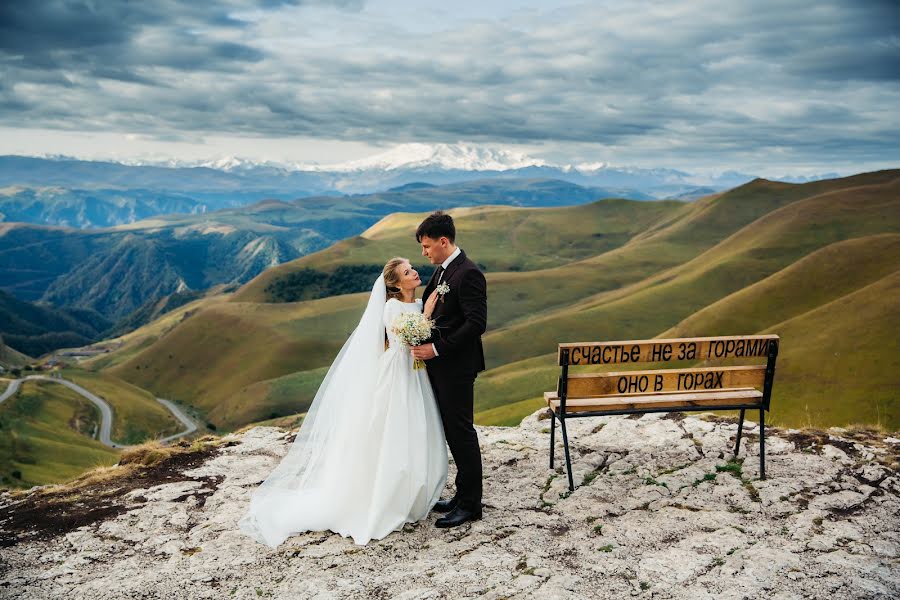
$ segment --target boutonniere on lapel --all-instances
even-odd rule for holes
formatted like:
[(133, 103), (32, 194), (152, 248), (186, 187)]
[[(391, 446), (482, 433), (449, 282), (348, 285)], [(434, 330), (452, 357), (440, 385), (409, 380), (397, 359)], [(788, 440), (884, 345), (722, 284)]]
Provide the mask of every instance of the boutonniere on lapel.
[(444, 301), (444, 297), (450, 290), (449, 286), (445, 281), (437, 286), (435, 290), (438, 294), (442, 303)]

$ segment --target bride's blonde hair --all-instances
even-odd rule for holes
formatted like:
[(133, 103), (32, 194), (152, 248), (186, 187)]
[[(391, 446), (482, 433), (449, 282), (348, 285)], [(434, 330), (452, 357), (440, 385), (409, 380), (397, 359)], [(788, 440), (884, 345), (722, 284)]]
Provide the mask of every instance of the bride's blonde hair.
[(385, 265), (383, 269), (383, 275), (387, 291), (387, 299), (393, 298), (403, 301), (402, 291), (399, 286), (401, 276), (397, 271), (397, 267), (409, 259), (401, 257), (393, 257)]

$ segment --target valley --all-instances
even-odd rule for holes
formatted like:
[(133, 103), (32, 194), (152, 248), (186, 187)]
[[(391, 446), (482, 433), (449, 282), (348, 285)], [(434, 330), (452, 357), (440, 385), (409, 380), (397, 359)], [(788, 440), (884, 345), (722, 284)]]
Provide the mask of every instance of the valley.
[[(777, 333), (782, 339), (770, 420), (779, 427), (859, 426), (888, 431), (900, 429), (900, 349), (895, 334), (900, 324), (900, 171), (892, 170), (800, 184), (758, 180), (690, 202), (607, 199), (573, 205), (532, 208), (493, 205), (452, 208), (460, 246), (485, 269), (489, 293), (488, 330), (483, 338), (488, 369), (476, 379), (476, 423), (513, 426), (542, 405), (542, 393), (556, 387), (556, 343), (564, 341)], [(228, 432), (261, 422), (299, 423), (336, 353), (355, 326), (369, 293), (345, 293), (331, 273), (374, 274), (387, 259), (400, 253), (419, 265), (422, 261), (412, 233), (426, 212), (395, 212), (320, 250), (270, 266), (241, 284), (214, 288), (172, 304), (170, 309), (149, 311), (146, 320), (92, 346), (101, 350), (69, 364), (67, 377), (98, 387), (105, 377), (137, 398), (164, 397), (191, 407), (208, 431)], [(159, 436), (165, 427), (159, 422), (145, 429)], [(148, 413), (135, 419), (153, 423)]]

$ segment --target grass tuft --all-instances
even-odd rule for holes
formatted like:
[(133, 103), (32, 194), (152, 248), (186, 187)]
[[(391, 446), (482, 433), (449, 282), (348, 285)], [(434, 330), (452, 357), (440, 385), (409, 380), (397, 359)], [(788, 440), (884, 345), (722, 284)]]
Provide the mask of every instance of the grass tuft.
[(700, 479), (695, 480), (691, 486), (696, 487), (702, 483), (709, 481), (712, 481), (716, 479), (716, 473), (707, 473)]

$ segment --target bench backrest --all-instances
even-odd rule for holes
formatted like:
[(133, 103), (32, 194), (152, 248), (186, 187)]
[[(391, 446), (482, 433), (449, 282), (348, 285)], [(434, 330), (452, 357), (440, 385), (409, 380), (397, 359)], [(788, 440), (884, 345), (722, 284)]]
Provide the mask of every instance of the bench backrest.
[[(561, 398), (590, 398), (614, 395), (645, 394), (744, 388), (753, 387), (763, 391), (763, 404), (768, 410), (779, 340), (777, 334), (762, 335), (640, 340), (604, 342), (560, 343), (558, 349), (558, 363), (562, 370), (557, 391)], [(749, 358), (765, 357), (768, 363), (738, 366), (703, 367), (577, 374), (568, 374), (568, 367), (580, 365), (610, 365), (646, 362), (699, 361)]]

